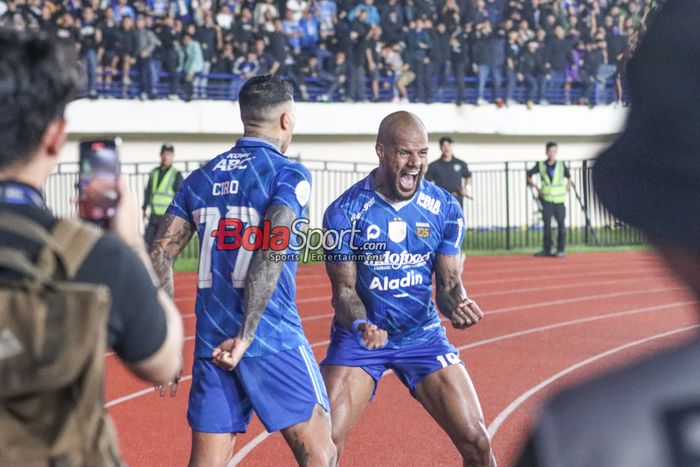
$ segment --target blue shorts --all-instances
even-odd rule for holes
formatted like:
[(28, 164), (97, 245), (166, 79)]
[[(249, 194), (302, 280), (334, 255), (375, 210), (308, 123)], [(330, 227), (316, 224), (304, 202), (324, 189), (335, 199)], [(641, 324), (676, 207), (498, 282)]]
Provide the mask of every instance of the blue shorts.
[(444, 328), (441, 326), (419, 341), (396, 348), (385, 347), (380, 349), (370, 350), (360, 344), (352, 332), (338, 326), (334, 326), (331, 337), (331, 341), (326, 358), (322, 361), (321, 366), (332, 365), (354, 367), (360, 367), (371, 376), (375, 383), (374, 393), (384, 372), (391, 369), (409, 389), (413, 395), (416, 387), (425, 377), (434, 372), (453, 364), (463, 364), (459, 357), (459, 352), (447, 339)]
[(309, 420), (317, 403), (329, 412), (328, 396), (317, 364), (308, 343), (297, 348), (259, 357), (244, 357), (233, 372), (226, 371), (214, 364), (211, 359), (196, 358), (193, 365), (192, 386), (189, 397), (188, 422), (192, 430), (208, 433), (244, 433), (254, 410), (269, 433)]

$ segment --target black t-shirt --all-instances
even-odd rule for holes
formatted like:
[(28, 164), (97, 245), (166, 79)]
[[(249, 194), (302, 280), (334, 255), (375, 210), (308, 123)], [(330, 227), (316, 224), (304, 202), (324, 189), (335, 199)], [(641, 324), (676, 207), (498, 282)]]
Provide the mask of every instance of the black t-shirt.
[(454, 157), (449, 162), (441, 158), (429, 164), (427, 171), (425, 176), (427, 180), (432, 182), (449, 192), (461, 202), (462, 198), (459, 194), (459, 190), (463, 187), (462, 179), (471, 177), (472, 173), (469, 171), (467, 163)]
[[(165, 316), (157, 299), (157, 290), (141, 260), (122, 241), (112, 234), (105, 234), (96, 244), (93, 250), (88, 256), (74, 278), (76, 282), (107, 285), (111, 293), (111, 307), (108, 320), (108, 344), (123, 361), (135, 362), (143, 360), (153, 355), (161, 346), (165, 339), (167, 330)], [(50, 230), (58, 221), (49, 211), (30, 205), (5, 204), (0, 202), (0, 215), (8, 211), (28, 218)], [(23, 238), (4, 232), (0, 236), (0, 246), (21, 249), (29, 253), (33, 258), (37, 257), (42, 248), (39, 244), (28, 242)], [(0, 270), (0, 276), (9, 272)]]
[(96, 33), (97, 29), (94, 23), (84, 23), (79, 30), (80, 40), (82, 48), (81, 51), (85, 52), (89, 50), (96, 50), (97, 44)]

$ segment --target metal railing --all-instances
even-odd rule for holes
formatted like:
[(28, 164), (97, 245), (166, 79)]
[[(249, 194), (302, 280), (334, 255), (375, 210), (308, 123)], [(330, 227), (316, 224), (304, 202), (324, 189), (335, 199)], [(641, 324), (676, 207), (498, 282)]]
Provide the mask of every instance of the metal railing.
[[(534, 163), (514, 162), (470, 164), (473, 175), (473, 200), (465, 200), (464, 207), (467, 230), (464, 246), (468, 249), (512, 249), (542, 246), (542, 221), (537, 201), (526, 185), (526, 172)], [(593, 161), (567, 161), (579, 199), (573, 190), (567, 195), (566, 210), (567, 245), (594, 245), (603, 246), (641, 244), (645, 241), (637, 231), (622, 223), (603, 208), (593, 193), (590, 174)], [(374, 165), (362, 163), (301, 160), (312, 174), (314, 187), (308, 211), (311, 227), (321, 227), (324, 209), (352, 185), (369, 174)], [(74, 214), (75, 185), (77, 181), (77, 163), (62, 163), (46, 182), (45, 191), (48, 205), (60, 217)], [(122, 170), (130, 187), (142, 202), (149, 171), (158, 165), (154, 163), (123, 163)], [(179, 161), (174, 164), (186, 176), (202, 165), (203, 161)], [(187, 256), (196, 257), (196, 247), (188, 248)]]
[[(138, 71), (131, 71), (130, 82), (123, 82), (121, 74), (117, 73), (112, 80), (104, 80), (108, 73), (103, 71), (97, 83), (97, 92), (99, 96), (120, 99), (137, 99), (143, 91), (158, 99), (167, 98), (170, 93), (169, 82), (169, 73), (159, 72), (152, 89), (141, 89)], [(238, 91), (245, 80), (239, 76), (232, 74), (211, 73), (196, 75), (200, 78), (206, 78), (206, 86), (196, 86), (194, 99), (223, 100), (238, 100)], [(432, 94), (431, 101), (436, 102), (452, 103), (457, 101), (457, 80), (452, 76), (447, 76), (442, 80), (435, 77), (430, 78)], [(331, 84), (320, 79), (312, 77), (306, 77), (298, 84), (305, 84), (308, 94), (308, 99), (303, 98), (299, 89), (295, 89), (295, 101), (317, 101), (327, 94)], [(565, 79), (553, 78), (541, 97), (552, 104), (565, 104), (568, 99), (564, 90)], [(465, 103), (475, 103), (477, 99), (478, 77), (468, 75), (464, 79), (465, 95)], [(390, 102), (394, 96), (392, 77), (380, 77), (379, 82), (379, 101)], [(594, 99), (596, 104), (606, 104), (615, 101), (614, 79), (607, 79), (604, 85), (604, 91)], [(527, 91), (524, 83), (520, 82), (514, 86), (513, 98), (516, 102), (525, 103)], [(568, 101), (576, 102), (582, 97), (582, 85), (573, 82)], [(490, 76), (486, 82), (486, 86), (483, 97), (490, 102), (494, 102), (493, 80)], [(365, 78), (365, 93), (368, 100), (371, 96), (371, 79)], [(186, 98), (184, 84), (178, 83), (176, 96)], [(417, 95), (413, 85), (408, 85), (408, 98), (413, 101)], [(340, 101), (342, 96), (337, 89), (334, 94), (327, 97), (332, 101)], [(501, 94), (505, 97), (506, 83), (505, 77), (501, 83)], [(86, 90), (82, 95), (88, 95)]]

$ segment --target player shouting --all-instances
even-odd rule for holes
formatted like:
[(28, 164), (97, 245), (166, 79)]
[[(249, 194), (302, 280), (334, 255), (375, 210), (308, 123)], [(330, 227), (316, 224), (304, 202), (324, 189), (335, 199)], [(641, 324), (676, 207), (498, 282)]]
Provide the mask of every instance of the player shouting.
[[(325, 262), (332, 283), (335, 314), (330, 345), (326, 359), (322, 363), (322, 372), (330, 396), (333, 437), (339, 456), (352, 427), (376, 391), (377, 384), (386, 370), (391, 369), (452, 439), (462, 456), (465, 466), (496, 466), (476, 392), (455, 347), (449, 343), (432, 299), (432, 274), (436, 276), (436, 305), (458, 330), (477, 323), (483, 315), (476, 303), (467, 297), (460, 278), (460, 249), (464, 228), (461, 208), (451, 194), (423, 179), (427, 164), (428, 136), (425, 127), (418, 117), (408, 112), (395, 112), (381, 121), (376, 144), (379, 167), (331, 204), (324, 215), (324, 228), (347, 229), (353, 224), (362, 232), (353, 246), (346, 243), (329, 253), (342, 261)], [(356, 248), (364, 241), (386, 242), (387, 250), (377, 256), (376, 252), (363, 258)]]

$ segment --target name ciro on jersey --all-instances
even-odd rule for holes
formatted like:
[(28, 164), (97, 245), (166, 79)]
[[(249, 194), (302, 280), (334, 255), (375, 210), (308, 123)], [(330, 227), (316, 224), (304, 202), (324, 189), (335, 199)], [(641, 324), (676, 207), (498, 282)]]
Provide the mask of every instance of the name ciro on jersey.
[(431, 258), (432, 252), (424, 253), (425, 254), (417, 253), (413, 254), (403, 251), (400, 253), (396, 253), (389, 251), (385, 251), (379, 260), (365, 260), (364, 264), (376, 270), (389, 269), (395, 269), (414, 268), (424, 266)]
[(374, 276), (369, 286), (370, 290), (385, 291), (393, 291), (417, 285), (423, 285), (423, 275), (411, 270), (406, 273), (403, 277), (390, 279), (389, 277), (379, 278), (381, 277)]

